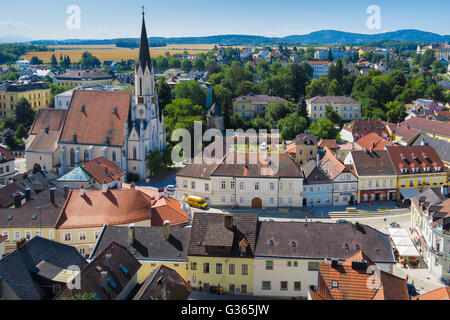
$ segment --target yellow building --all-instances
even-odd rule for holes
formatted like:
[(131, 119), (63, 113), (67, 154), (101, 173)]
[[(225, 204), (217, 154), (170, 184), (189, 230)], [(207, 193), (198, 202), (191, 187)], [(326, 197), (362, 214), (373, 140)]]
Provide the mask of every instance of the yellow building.
[(113, 76), (107, 73), (103, 72), (99, 70), (72, 70), (70, 71), (56, 76), (56, 83), (58, 86), (75, 87), (86, 85), (96, 84), (107, 85), (113, 85)]
[(0, 86), (0, 118), (14, 117), (15, 113), (14, 105), (22, 98), (25, 98), (30, 104), (35, 111), (41, 108), (47, 108), (50, 106), (51, 90), (45, 82), (35, 82), (31, 83), (20, 84), (10, 83), (6, 83)]
[(317, 96), (307, 100), (307, 109), (309, 117), (313, 120), (324, 119), (326, 118), (326, 107), (329, 105), (341, 116), (343, 121), (347, 121), (358, 120), (362, 119), (362, 114), (361, 103), (354, 99), (349, 97), (343, 96)]
[(225, 292), (232, 294), (253, 294), (253, 258), (255, 249), (258, 218), (256, 214), (235, 215), (225, 214), (204, 213), (194, 215), (188, 252), (189, 270), (189, 283), (193, 288), (207, 291), (211, 287), (220, 287)]
[(93, 259), (114, 241), (128, 249), (142, 265), (138, 272), (138, 281), (143, 282), (151, 272), (163, 265), (177, 271), (183, 279), (188, 280), (188, 269), (187, 248), (189, 244), (190, 228), (162, 226), (164, 227), (140, 227), (132, 225), (128, 226), (108, 226), (104, 225), (94, 249), (89, 258)]
[(296, 160), (301, 166), (306, 164), (311, 160), (316, 160), (318, 152), (318, 142), (317, 137), (305, 131), (305, 133), (298, 135), (295, 140), (296, 148)]
[(238, 114), (243, 118), (248, 119), (253, 119), (257, 117), (264, 118), (266, 113), (267, 106), (271, 103), (287, 103), (286, 100), (279, 97), (275, 97), (266, 95), (257, 95), (249, 94), (251, 95), (237, 97), (233, 101), (233, 113)]
[[(402, 195), (405, 200), (431, 187), (440, 187), (447, 184), (447, 178), (448, 170), (435, 150), (430, 145), (420, 145), (418, 146), (404, 146), (387, 147), (387, 151), (396, 171), (398, 175), (397, 181), (398, 195)], [(416, 190), (411, 192), (410, 190)]]

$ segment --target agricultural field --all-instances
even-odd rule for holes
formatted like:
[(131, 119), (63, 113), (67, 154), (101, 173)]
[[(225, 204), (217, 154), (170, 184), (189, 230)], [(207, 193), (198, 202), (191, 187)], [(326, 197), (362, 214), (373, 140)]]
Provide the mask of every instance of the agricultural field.
[[(85, 51), (89, 51), (93, 55), (97, 57), (101, 61), (117, 61), (133, 59), (137, 59), (139, 54), (139, 49), (118, 48), (114, 45), (62, 45), (58, 46), (51, 46), (55, 51), (43, 52), (28, 52), (21, 57), (29, 61), (34, 55), (48, 64), (51, 60), (53, 53), (58, 60), (60, 55), (69, 56), (72, 62), (77, 62), (81, 60), (81, 56)], [(165, 47), (159, 47), (151, 48), (151, 53), (152, 57), (157, 57), (163, 55), (168, 52), (172, 55), (186, 51), (190, 54), (206, 53), (214, 47), (213, 45), (184, 44), (186, 45), (169, 45)]]

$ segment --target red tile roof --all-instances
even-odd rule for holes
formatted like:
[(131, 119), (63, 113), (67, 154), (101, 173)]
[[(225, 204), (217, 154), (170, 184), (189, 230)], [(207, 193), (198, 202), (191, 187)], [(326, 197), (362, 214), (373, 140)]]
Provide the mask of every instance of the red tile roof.
[(338, 147), (336, 139), (321, 139), (318, 144), (318, 147), (323, 149), (326, 147), (327, 147), (332, 150), (338, 149)]
[(370, 133), (374, 132), (383, 137), (388, 137), (389, 133), (385, 125), (382, 121), (374, 120), (362, 120), (360, 121), (356, 121), (351, 123), (344, 126), (343, 129), (351, 133), (355, 140), (357, 140), (366, 135)]
[(324, 156), (321, 161), (321, 168), (326, 172), (329, 177), (333, 180), (337, 177), (343, 172), (346, 171), (350, 171), (336, 156), (336, 154), (327, 147), (324, 148), (326, 152)]
[(415, 297), (414, 296), (413, 300), (450, 300), (450, 287), (441, 287), (423, 294)]
[[(325, 300), (409, 300), (409, 296), (407, 288), (407, 281), (380, 270), (380, 282), (370, 285), (370, 278), (373, 274), (367, 272), (367, 268), (375, 263), (370, 258), (360, 251), (335, 268), (329, 263), (321, 263), (319, 266), (319, 285), (316, 295)], [(352, 265), (354, 260), (358, 261), (365, 260), (367, 264), (361, 268)], [(333, 288), (333, 282), (337, 282), (337, 287)]]
[(151, 197), (137, 190), (108, 190), (107, 194), (99, 190), (85, 190), (85, 194), (81, 197), (80, 190), (71, 190), (64, 206), (60, 217), (57, 223), (57, 229), (72, 229), (77, 228), (100, 227), (105, 224), (110, 225), (120, 225), (150, 220)]
[(11, 152), (7, 149), (3, 147), (0, 146), (0, 162), (2, 162), (2, 158), (4, 157), (4, 161), (11, 161), (15, 159)]
[[(427, 145), (424, 146), (405, 146), (387, 147), (386, 149), (397, 173), (398, 174), (407, 174), (402, 172), (402, 169), (406, 169), (408, 174), (415, 173), (413, 168), (418, 168), (418, 173), (427, 173), (426, 168), (429, 168), (429, 173), (442, 172), (448, 170), (437, 153), (431, 146)], [(440, 167), (441, 171), (437, 171), (435, 167)]]
[(51, 131), (57, 131), (59, 132), (63, 125), (68, 110), (58, 109), (48, 109), (42, 108), (44, 109), (39, 109), (36, 116), (32, 126), (30, 130), (30, 134), (37, 134), (43, 131), (47, 128)]
[(364, 149), (364, 148), (376, 150), (384, 150), (386, 146), (386, 145), (390, 145), (392, 143), (388, 140), (383, 138), (376, 133), (373, 132), (366, 135), (357, 141), (356, 144), (360, 147)]
[(435, 133), (439, 135), (442, 135), (450, 137), (450, 123), (441, 122), (417, 117), (414, 117), (410, 119), (401, 123), (403, 125), (408, 126), (415, 129), (430, 133)]
[(103, 157), (99, 157), (99, 158), (89, 161), (80, 164), (81, 167), (91, 176), (101, 184), (108, 184), (116, 180), (118, 180), (125, 175), (125, 172), (123, 171), (112, 162), (107, 159)]
[(125, 130), (125, 123), (128, 119), (131, 101), (130, 93), (101, 91), (75, 90), (72, 99), (65, 122), (60, 137), (60, 142), (73, 143), (74, 134), (76, 137), (76, 142), (80, 144), (88, 144), (107, 145), (106, 139), (109, 138), (109, 144), (115, 146), (121, 146), (124, 144)]

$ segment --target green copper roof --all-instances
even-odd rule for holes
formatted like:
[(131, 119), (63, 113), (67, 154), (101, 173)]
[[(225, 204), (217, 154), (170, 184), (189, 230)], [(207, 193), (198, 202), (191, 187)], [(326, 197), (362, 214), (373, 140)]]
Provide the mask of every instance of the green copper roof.
[(80, 167), (76, 167), (76, 168), (66, 174), (58, 179), (56, 180), (59, 181), (80, 181), (86, 182), (91, 180), (91, 177)]

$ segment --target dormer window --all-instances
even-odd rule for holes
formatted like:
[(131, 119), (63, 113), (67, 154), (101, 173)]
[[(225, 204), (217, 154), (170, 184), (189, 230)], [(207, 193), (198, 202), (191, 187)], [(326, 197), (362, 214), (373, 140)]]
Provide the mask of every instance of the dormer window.
[(85, 105), (82, 105), (80, 109), (81, 112), (85, 112)]
[(400, 154), (401, 159), (404, 161), (406, 160), (406, 156), (405, 158), (404, 154)]
[(112, 112), (114, 113), (112, 114), (117, 114), (118, 110), (117, 107), (114, 107)]
[(108, 137), (105, 138), (105, 143), (108, 145), (110, 145), (110, 138)]
[(75, 133), (72, 137), (72, 141), (75, 142), (77, 142), (77, 134)]
[(435, 166), (435, 171), (441, 171), (441, 167), (439, 166)]

